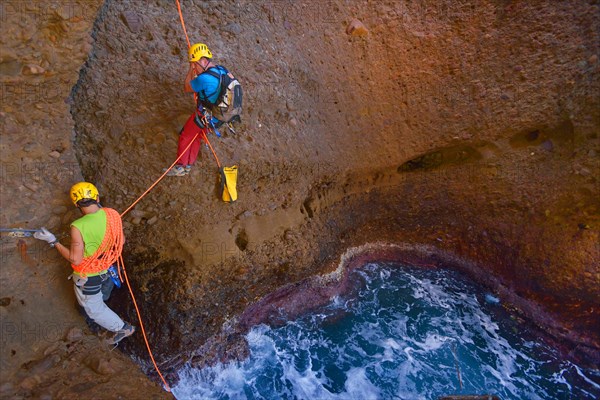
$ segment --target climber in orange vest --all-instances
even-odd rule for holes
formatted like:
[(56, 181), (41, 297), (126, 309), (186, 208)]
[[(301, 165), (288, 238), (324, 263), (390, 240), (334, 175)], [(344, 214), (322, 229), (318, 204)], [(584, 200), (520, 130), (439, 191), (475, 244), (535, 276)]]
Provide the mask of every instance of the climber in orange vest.
[(135, 328), (124, 321), (104, 303), (109, 297), (115, 283), (109, 274), (121, 255), (124, 239), (121, 217), (116, 210), (102, 207), (99, 202), (99, 192), (93, 184), (86, 182), (79, 182), (70, 189), (70, 196), (75, 206), (82, 212), (83, 216), (71, 223), (71, 244), (69, 248), (61, 244), (51, 232), (44, 228), (34, 234), (35, 238), (48, 242), (51, 247), (56, 248), (61, 255), (70, 262), (73, 269), (72, 278), (75, 284), (74, 288), (77, 301), (83, 308), (90, 319), (105, 329), (115, 333), (108, 341), (109, 344), (115, 344), (134, 333)]

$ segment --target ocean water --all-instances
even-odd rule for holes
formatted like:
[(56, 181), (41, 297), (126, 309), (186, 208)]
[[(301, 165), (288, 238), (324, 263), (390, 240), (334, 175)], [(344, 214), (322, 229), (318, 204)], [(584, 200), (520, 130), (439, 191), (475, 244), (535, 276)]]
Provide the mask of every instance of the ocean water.
[(172, 391), (178, 399), (431, 399), (450, 394), (492, 394), (504, 399), (600, 399), (600, 372), (583, 368), (562, 359), (559, 353), (529, 333), (524, 322), (511, 315), (494, 296), (455, 272), (446, 270), (428, 270), (393, 264), (370, 264), (352, 274), (356, 284), (354, 292), (333, 299), (329, 305), (277, 328), (262, 325), (254, 327), (246, 336), (252, 353), (248, 359), (198, 370), (187, 367), (180, 371), (180, 382)]

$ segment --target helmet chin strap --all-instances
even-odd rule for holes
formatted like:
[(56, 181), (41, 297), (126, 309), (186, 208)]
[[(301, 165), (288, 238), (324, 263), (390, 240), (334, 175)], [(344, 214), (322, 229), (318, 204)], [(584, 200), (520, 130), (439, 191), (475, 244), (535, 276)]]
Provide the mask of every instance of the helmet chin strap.
[(205, 72), (208, 66), (209, 65), (211, 64), (208, 61), (205, 68), (200, 61), (199, 63), (198, 61), (198, 63), (203, 72)]

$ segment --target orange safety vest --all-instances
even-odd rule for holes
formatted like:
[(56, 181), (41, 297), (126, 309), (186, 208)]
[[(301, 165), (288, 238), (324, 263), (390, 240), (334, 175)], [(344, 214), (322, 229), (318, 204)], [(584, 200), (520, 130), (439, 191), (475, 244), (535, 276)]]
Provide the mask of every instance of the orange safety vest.
[(109, 208), (103, 208), (106, 214), (106, 232), (101, 244), (93, 255), (84, 258), (79, 265), (71, 264), (73, 270), (83, 277), (89, 274), (102, 272), (107, 269), (118, 260), (121, 255), (124, 242), (124, 236), (122, 226), (122, 221), (120, 215), (116, 210)]

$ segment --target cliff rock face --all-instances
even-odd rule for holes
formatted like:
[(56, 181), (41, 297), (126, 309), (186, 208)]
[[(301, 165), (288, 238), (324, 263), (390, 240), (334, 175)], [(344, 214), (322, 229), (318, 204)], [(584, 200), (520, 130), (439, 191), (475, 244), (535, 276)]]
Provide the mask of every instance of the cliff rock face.
[[(125, 217), (127, 266), (158, 361), (169, 372), (188, 360), (224, 355), (197, 351), (199, 344), (211, 342), (224, 326), (234, 326), (244, 309), (279, 288), (334, 269), (347, 248), (371, 242), (402, 243), (429, 249), (418, 256), (436, 265), (460, 268), (487, 284), (558, 338), (570, 338), (569, 345), (588, 363), (598, 363), (598, 286), (600, 282), (600, 144), (599, 7), (593, 2), (436, 1), (429, 2), (333, 0), (324, 2), (184, 2), (182, 7), (191, 41), (208, 43), (216, 62), (229, 68), (244, 85), (244, 115), (236, 134), (224, 130), (222, 138), (208, 137), (224, 165), (239, 164), (238, 202), (226, 205), (217, 198), (218, 174), (210, 151), (204, 147), (189, 177), (167, 178)], [(86, 12), (79, 19), (58, 14), (44, 22), (33, 36), (27, 22), (12, 20), (3, 25), (1, 71), (4, 90), (11, 85), (58, 88), (53, 97), (45, 92), (40, 102), (30, 101), (23, 90), (15, 101), (2, 102), (2, 226), (36, 227), (43, 224), (63, 234), (75, 216), (65, 192), (81, 175), (99, 186), (104, 204), (124, 211), (176, 157), (177, 133), (194, 106), (192, 98), (183, 92), (187, 46), (175, 5), (169, 1), (106, 1), (103, 5), (81, 2)], [(70, 283), (64, 282), (65, 263), (38, 243), (22, 239), (29, 249), (39, 247), (35, 255), (14, 240), (3, 238), (2, 299), (3, 351), (3, 374), (8, 377), (38, 349), (40, 341), (4, 332), (8, 322), (29, 329), (42, 321), (57, 319), (68, 326), (82, 323), (71, 307)], [(141, 337), (137, 334), (121, 346), (148, 367)], [(110, 305), (132, 320), (136, 320), (128, 296), (123, 290)], [(43, 168), (29, 175), (29, 165), (38, 163)], [(77, 83), (76, 72), (86, 58)]]

